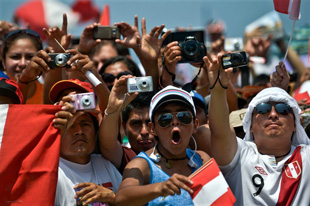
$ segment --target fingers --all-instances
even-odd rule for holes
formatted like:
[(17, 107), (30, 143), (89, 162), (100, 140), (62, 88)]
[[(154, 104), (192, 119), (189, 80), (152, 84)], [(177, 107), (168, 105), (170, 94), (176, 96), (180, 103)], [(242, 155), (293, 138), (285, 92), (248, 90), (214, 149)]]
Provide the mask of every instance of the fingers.
[(164, 41), (168, 36), (171, 32), (170, 28), (169, 30), (166, 30), (168, 31), (164, 33), (161, 37), (162, 41)]
[(183, 189), (190, 193), (191, 195), (193, 192), (193, 190), (188, 186), (186, 185), (192, 185), (193, 183), (188, 177), (181, 175), (177, 174), (173, 174), (164, 184), (163, 188), (164, 190), (164, 196), (169, 195), (181, 194), (181, 189)]
[(68, 23), (67, 20), (67, 16), (65, 12), (63, 15), (63, 20), (62, 29), (61, 30), (66, 33), (67, 33), (67, 27)]
[(134, 17), (134, 26), (138, 28), (138, 16), (136, 14)]
[(146, 29), (146, 22), (145, 18), (142, 18), (141, 28), (142, 36), (146, 35), (147, 34)]

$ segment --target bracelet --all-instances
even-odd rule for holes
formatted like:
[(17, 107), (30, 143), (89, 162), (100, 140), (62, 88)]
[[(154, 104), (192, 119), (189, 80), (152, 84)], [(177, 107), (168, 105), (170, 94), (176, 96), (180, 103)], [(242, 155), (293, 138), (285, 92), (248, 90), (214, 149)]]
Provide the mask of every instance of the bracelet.
[(19, 79), (18, 81), (23, 84), (28, 84), (35, 81), (39, 79), (42, 74), (42, 70), (39, 75), (34, 79), (26, 82), (24, 82)]
[(124, 95), (124, 99), (122, 103), (119, 108), (115, 111), (111, 113), (107, 113), (107, 107), (104, 111), (105, 116), (107, 116), (117, 113), (121, 110), (124, 105), (126, 105), (127, 97), (128, 99), (128, 94), (127, 93)]
[(111, 113), (107, 113), (107, 109), (104, 110), (104, 115), (107, 116), (114, 114), (120, 111), (119, 110), (119, 109)]

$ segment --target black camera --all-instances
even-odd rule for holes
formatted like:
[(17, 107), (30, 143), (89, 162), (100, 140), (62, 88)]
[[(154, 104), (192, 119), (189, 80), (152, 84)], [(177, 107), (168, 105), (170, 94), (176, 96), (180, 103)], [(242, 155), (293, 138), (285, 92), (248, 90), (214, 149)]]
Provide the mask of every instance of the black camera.
[(181, 49), (182, 58), (179, 62), (179, 63), (194, 62), (202, 62), (203, 60), (203, 58), (206, 54), (206, 49), (205, 44), (198, 41), (197, 40), (194, 36), (187, 36), (184, 41), (179, 43), (179, 45)]
[(49, 55), (51, 59), (51, 61), (46, 64), (52, 69), (53, 68), (62, 68), (62, 67), (66, 68), (70, 68), (71, 66), (67, 64), (67, 62), (70, 58), (70, 53), (49, 53)]
[(111, 40), (120, 39), (121, 34), (120, 33), (120, 27), (116, 26), (98, 26), (93, 29), (93, 37), (94, 39), (98, 39)]
[(237, 52), (229, 54), (226, 54), (222, 56), (222, 63), (223, 69), (228, 69), (226, 68), (235, 67), (233, 68), (245, 66), (248, 64), (248, 58), (246, 52), (242, 51), (241, 52)]

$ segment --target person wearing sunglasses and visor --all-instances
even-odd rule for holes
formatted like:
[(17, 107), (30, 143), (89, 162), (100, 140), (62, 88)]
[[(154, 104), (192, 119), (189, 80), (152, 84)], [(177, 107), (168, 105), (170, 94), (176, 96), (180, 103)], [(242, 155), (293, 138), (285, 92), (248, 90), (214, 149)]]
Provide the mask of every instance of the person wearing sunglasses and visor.
[(197, 129), (199, 124), (196, 115), (195, 107), (191, 96), (188, 92), (173, 86), (168, 86), (163, 89), (154, 95), (151, 101), (149, 114), (151, 122), (149, 124), (150, 131), (154, 134), (158, 141), (156, 145), (148, 151), (139, 153), (125, 168), (123, 175), (123, 180), (116, 196), (116, 205), (193, 205), (191, 195), (193, 192), (189, 187), (192, 183), (188, 177), (204, 163), (210, 159), (209, 155), (202, 151), (194, 151), (187, 148), (192, 135)]
[[(233, 68), (223, 69), (221, 65), (221, 59), (222, 55), (218, 53), (217, 57), (206, 56), (204, 59), (210, 82), (215, 84), (211, 92), (211, 96), (209, 108), (209, 115), (211, 134), (211, 147), (212, 153), (237, 200), (235, 205), (309, 205), (310, 199), (310, 195), (304, 195), (310, 193), (310, 177), (308, 173), (310, 166), (309, 158), (310, 152), (309, 140), (305, 132), (300, 123), (300, 110), (296, 101), (284, 90), (278, 87), (273, 87), (267, 88), (258, 93), (252, 100), (249, 105), (243, 120), (243, 127), (245, 132), (245, 136), (243, 140), (237, 137), (234, 131), (229, 124), (229, 112), (226, 100), (226, 87), (232, 76)], [(282, 82), (289, 77), (284, 75), (277, 75)], [(285, 65), (280, 63), (281, 67), (277, 66), (276, 69), (285, 71)]]

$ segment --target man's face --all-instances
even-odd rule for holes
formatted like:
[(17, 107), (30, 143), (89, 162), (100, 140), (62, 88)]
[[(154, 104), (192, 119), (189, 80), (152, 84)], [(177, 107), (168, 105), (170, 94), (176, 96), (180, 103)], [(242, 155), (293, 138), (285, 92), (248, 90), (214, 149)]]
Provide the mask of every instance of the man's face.
[[(174, 103), (170, 103), (165, 105), (158, 109), (154, 117), (154, 124), (150, 123), (149, 125), (154, 133), (155, 136), (158, 136), (160, 142), (167, 151), (172, 154), (177, 155), (181, 154), (188, 145), (192, 134), (196, 132), (199, 124), (197, 119), (193, 120), (193, 115), (189, 108), (182, 104)], [(165, 127), (159, 125), (158, 120), (159, 116), (168, 113), (174, 114), (173, 115), (171, 122)], [(183, 123), (177, 116), (177, 112), (189, 112), (191, 118), (189, 123)]]
[(149, 108), (146, 107), (141, 110), (135, 109), (133, 109), (130, 113), (129, 118), (126, 124), (125, 125), (123, 124), (124, 129), (127, 136), (132, 149), (137, 153), (141, 152), (142, 151), (146, 151), (151, 148), (155, 146), (156, 141), (154, 137), (150, 132), (148, 126), (149, 121), (150, 123), (149, 116)]
[(289, 142), (293, 132), (294, 130), (295, 132), (295, 122), (293, 113), (291, 112), (287, 114), (282, 114), (276, 111), (275, 106), (276, 102), (269, 102), (272, 106), (271, 111), (264, 114), (257, 113), (255, 109), (254, 108), (252, 119), (252, 123), (251, 127), (250, 132), (253, 132), (255, 141), (257, 143), (264, 143), (264, 139), (277, 139), (281, 141), (284, 140), (289, 140)]
[(95, 64), (97, 67), (97, 71), (101, 70), (100, 69), (106, 61), (112, 58), (117, 56), (117, 50), (110, 44), (105, 44), (107, 45), (103, 45), (97, 53), (95, 53), (92, 59), (92, 60)]
[(92, 119), (88, 113), (78, 113), (73, 117), (72, 121), (74, 121), (72, 125), (68, 128), (62, 138), (61, 143), (60, 156), (65, 159), (77, 163), (82, 164), (86, 164), (90, 159), (90, 155), (93, 151), (95, 146), (95, 128)]

